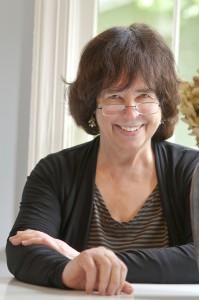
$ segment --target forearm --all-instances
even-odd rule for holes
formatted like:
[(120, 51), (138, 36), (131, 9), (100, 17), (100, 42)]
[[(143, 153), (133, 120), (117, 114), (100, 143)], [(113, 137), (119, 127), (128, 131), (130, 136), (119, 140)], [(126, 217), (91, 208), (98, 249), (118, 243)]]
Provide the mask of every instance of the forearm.
[(8, 241), (6, 248), (7, 260), (8, 267), (10, 271), (17, 279), (28, 283), (40, 285), (44, 286), (48, 286), (60, 288), (65, 288), (62, 282), (62, 274), (65, 266), (70, 260), (62, 255), (56, 251), (45, 246), (35, 245), (25, 247), (21, 245), (17, 246), (14, 246)]
[(22, 281), (33, 284), (61, 288), (69, 288), (85, 290), (87, 293), (91, 293), (95, 290), (103, 295), (106, 294), (110, 295), (117, 294), (121, 292), (132, 293), (132, 288), (130, 284), (125, 281), (127, 269), (125, 265), (121, 262), (113, 252), (102, 247), (100, 247), (88, 250), (81, 253), (72, 260), (70, 260), (54, 250), (42, 245), (23, 246), (23, 245), (14, 246), (8, 241), (6, 249), (8, 261), (9, 270), (13, 273), (16, 278)]
[(191, 283), (199, 283), (199, 273), (197, 267), (195, 256), (195, 250), (193, 244), (189, 244), (182, 246), (178, 247), (174, 247), (154, 249), (149, 249), (130, 252), (121, 253), (117, 253), (117, 255), (126, 265), (128, 269), (127, 280), (132, 283), (167, 283), (165, 284), (184, 283), (186, 284)]

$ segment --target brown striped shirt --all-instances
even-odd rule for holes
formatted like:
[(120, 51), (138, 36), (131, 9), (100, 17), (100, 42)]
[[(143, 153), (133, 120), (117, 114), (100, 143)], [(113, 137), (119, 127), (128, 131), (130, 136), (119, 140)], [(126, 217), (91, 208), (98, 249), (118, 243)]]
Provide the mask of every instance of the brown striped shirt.
[(164, 247), (168, 247), (168, 231), (166, 222), (164, 217), (160, 199), (158, 185), (153, 191), (139, 212), (132, 219), (127, 222), (119, 222), (112, 218), (100, 193), (96, 185), (95, 187), (93, 208), (91, 224), (87, 246), (88, 248), (100, 246), (106, 247), (116, 252), (119, 251), (124, 251), (148, 248)]

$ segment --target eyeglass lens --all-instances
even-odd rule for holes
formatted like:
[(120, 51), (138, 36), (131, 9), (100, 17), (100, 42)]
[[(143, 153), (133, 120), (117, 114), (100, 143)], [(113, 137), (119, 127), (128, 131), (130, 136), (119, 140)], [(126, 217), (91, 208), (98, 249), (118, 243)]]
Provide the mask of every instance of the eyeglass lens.
[(134, 106), (127, 106), (120, 104), (105, 105), (101, 107), (103, 114), (109, 116), (116, 115), (121, 113), (127, 109), (125, 108), (129, 108), (137, 110), (139, 114), (145, 115), (154, 114), (158, 112), (159, 108), (159, 104), (154, 102), (149, 102), (145, 103), (139, 103)]

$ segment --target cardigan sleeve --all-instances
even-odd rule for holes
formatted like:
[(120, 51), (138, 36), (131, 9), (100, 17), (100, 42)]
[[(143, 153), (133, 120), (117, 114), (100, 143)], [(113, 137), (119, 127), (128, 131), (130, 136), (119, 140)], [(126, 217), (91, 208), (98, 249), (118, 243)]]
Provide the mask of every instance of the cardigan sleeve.
[[(60, 182), (59, 167), (53, 160), (53, 156), (46, 159), (41, 160), (29, 176), (25, 185), (20, 206), (20, 210), (14, 225), (9, 236), (15, 235), (17, 231), (29, 229), (38, 230), (46, 233), (58, 239), (61, 221), (61, 205), (59, 188), (60, 184), (57, 183)], [(64, 267), (69, 260), (58, 252), (42, 245), (22, 246), (23, 245), (13, 246), (8, 240), (6, 248), (7, 260), (8, 267), (11, 273), (18, 279), (25, 282), (39, 285), (63, 288), (61, 278)]]
[(166, 248), (148, 249), (134, 251), (122, 253), (116, 253), (119, 258), (125, 263), (128, 269), (127, 280), (132, 283), (155, 283), (174, 284), (185, 283), (183, 284), (194, 283), (199, 283), (199, 274), (196, 262), (194, 245), (190, 243), (185, 245)]
[[(38, 163), (27, 179), (23, 193), (19, 212), (14, 225), (9, 236), (15, 235), (17, 231), (29, 229), (38, 230), (43, 232), (55, 238), (62, 240), (78, 251), (84, 251), (89, 227), (89, 221), (92, 209), (92, 186), (94, 179), (99, 139), (96, 138), (92, 141), (49, 155)], [(56, 251), (45, 246), (36, 245), (28, 246), (13, 246), (8, 239), (6, 248), (7, 264), (10, 271), (17, 279), (29, 283), (46, 286), (65, 288), (62, 284), (61, 278), (64, 267), (70, 260)]]

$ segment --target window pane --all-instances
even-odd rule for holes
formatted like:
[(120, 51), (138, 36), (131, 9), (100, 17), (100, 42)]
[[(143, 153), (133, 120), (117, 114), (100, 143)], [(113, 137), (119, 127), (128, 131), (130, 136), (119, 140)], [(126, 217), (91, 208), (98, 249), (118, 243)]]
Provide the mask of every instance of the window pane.
[(99, 0), (99, 6), (98, 29), (98, 33), (112, 26), (123, 25), (129, 25), (136, 22), (140, 22), (145, 23), (150, 25), (159, 31), (164, 37), (171, 46), (172, 30), (172, 26), (173, 10), (174, 0), (161, 1), (163, 0)]
[[(199, 29), (199, 0), (181, 0), (181, 14), (180, 33), (179, 56), (179, 65), (178, 70), (179, 68), (180, 77), (185, 80), (192, 82), (192, 77), (198, 73), (196, 71), (199, 67), (199, 39), (198, 35)], [(176, 127), (175, 136), (175, 140), (177, 143), (186, 145), (192, 147), (196, 147), (196, 141), (194, 136), (189, 135), (188, 125), (181, 120)]]

